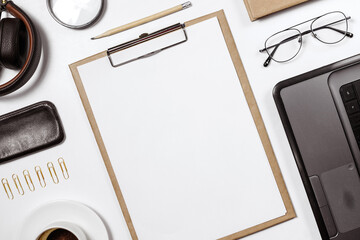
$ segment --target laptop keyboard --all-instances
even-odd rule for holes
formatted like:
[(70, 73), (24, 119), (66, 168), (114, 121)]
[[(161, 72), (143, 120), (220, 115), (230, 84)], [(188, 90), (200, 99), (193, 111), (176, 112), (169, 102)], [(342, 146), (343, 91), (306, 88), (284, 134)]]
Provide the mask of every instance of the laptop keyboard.
[(357, 142), (359, 147), (360, 147), (360, 104), (359, 106), (360, 98), (360, 80), (344, 85), (340, 88), (340, 92), (346, 111), (349, 118), (352, 129)]

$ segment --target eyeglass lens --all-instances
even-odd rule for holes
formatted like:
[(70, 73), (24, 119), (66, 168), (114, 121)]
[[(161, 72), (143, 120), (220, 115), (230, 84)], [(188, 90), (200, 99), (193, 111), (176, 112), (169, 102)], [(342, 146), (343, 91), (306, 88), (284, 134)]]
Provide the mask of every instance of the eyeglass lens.
[(289, 60), (295, 56), (296, 56), (300, 49), (302, 44), (301, 37), (301, 35), (299, 31), (295, 29), (290, 29), (278, 33), (272, 36), (265, 42), (266, 50), (271, 57), (276, 61), (280, 62), (284, 62)]
[(313, 32), (315, 37), (319, 40), (325, 43), (331, 44), (336, 43), (344, 39), (348, 27), (347, 24), (346, 17), (343, 13), (339, 12), (332, 12), (334, 13), (329, 13), (317, 19), (312, 23), (311, 28)]

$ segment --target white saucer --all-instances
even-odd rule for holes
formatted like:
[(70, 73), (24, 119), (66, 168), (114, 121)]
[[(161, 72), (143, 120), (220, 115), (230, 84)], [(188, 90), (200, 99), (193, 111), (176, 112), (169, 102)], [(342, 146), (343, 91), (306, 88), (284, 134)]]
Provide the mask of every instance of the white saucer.
[(25, 220), (18, 238), (16, 239), (27, 240), (35, 240), (38, 236), (41, 231), (49, 225), (55, 222), (63, 221), (73, 223), (75, 224), (83, 230), (87, 236), (88, 240), (109, 240), (108, 234), (106, 228), (104, 224), (98, 215), (92, 210), (88, 207), (82, 204), (76, 202), (70, 201), (55, 201), (42, 206), (34, 210)]

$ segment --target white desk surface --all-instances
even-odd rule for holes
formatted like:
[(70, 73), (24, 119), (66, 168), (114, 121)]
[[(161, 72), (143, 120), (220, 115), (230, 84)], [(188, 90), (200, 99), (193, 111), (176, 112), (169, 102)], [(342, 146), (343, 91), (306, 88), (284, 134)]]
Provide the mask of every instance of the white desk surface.
[[(97, 157), (101, 159), (68, 66), (69, 64), (123, 42), (137, 37), (140, 33), (153, 31), (177, 22), (183, 22), (220, 9), (224, 9), (252, 87), (286, 183), (297, 214), (295, 219), (250, 236), (244, 239), (251, 240), (273, 239), (312, 240), (321, 239), (290, 148), (272, 97), (272, 90), (275, 84), (282, 80), (350, 56), (360, 53), (360, 22), (357, 17), (360, 4), (359, 0), (314, 0), (254, 22), (250, 21), (242, 0), (192, 0), (193, 7), (186, 10), (111, 37), (94, 41), (89, 38), (110, 28), (130, 22), (181, 3), (175, 0), (159, 0), (155, 1), (135, 0), (107, 0), (104, 14), (97, 24), (84, 30), (76, 30), (68, 29), (56, 23), (47, 11), (46, 1), (34, 1), (18, 0), (14, 2), (27, 12), (39, 28), (43, 42), (43, 53), (41, 63), (35, 75), (23, 89), (11, 95), (1, 98), (0, 107), (2, 114), (42, 100), (49, 100), (55, 103), (63, 122), (67, 137), (64, 143), (58, 147), (36, 154), (37, 163), (44, 165), (50, 160), (56, 160), (59, 155), (66, 159), (91, 158)], [(258, 52), (267, 37), (274, 33), (292, 25), (333, 10), (340, 10), (351, 16), (350, 29), (354, 34), (354, 38), (345, 40), (337, 45), (323, 45), (309, 35), (305, 37), (302, 52), (291, 63), (279, 64), (272, 62), (268, 68), (261, 67), (267, 55)], [(113, 240), (131, 239), (125, 226), (110, 184), (107, 196), (97, 197), (108, 204), (97, 210), (106, 221)], [(11, 173), (32, 165), (23, 160), (1, 165), (0, 174)], [(76, 179), (75, 175), (74, 184), (90, 185), (96, 191), (96, 179)], [(107, 173), (100, 160), (97, 169), (86, 169), (91, 175)], [(72, 197), (84, 201), (85, 197), (79, 192)], [(53, 199), (64, 197), (59, 191), (52, 194)], [(91, 206), (94, 199), (87, 199), (84, 203)], [(2, 79), (8, 75), (5, 70)], [(7, 206), (1, 205), (0, 211)], [(23, 206), (24, 210), (30, 206)]]

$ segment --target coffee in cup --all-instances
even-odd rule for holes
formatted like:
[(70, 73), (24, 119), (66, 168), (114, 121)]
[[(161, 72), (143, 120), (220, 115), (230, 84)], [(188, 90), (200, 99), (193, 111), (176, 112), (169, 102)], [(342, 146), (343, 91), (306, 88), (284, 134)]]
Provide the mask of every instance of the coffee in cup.
[(60, 228), (53, 228), (55, 229), (50, 229), (44, 232), (38, 239), (41, 240), (79, 240), (73, 233), (66, 229)]
[(84, 233), (79, 227), (74, 224), (66, 222), (58, 222), (50, 225), (43, 230), (41, 234), (35, 239), (38, 240), (85, 240), (87, 239), (85, 234)]

